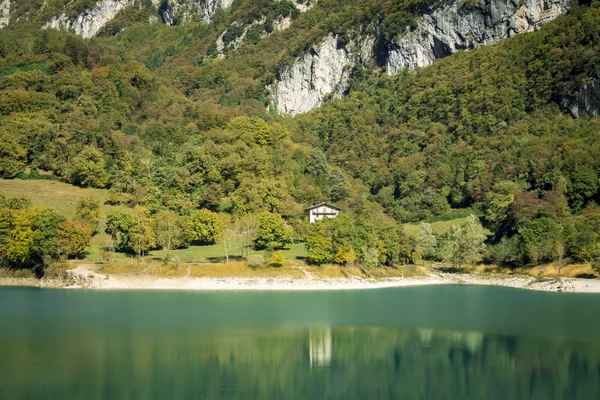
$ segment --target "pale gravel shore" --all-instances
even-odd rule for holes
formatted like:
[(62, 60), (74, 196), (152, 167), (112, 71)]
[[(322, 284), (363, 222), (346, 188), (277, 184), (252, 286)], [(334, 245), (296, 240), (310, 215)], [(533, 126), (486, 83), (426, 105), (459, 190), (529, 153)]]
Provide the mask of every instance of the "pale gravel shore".
[(168, 290), (213, 291), (227, 290), (234, 291), (308, 291), (335, 290), (358, 290), (397, 287), (456, 284), (500, 286), (542, 291), (589, 293), (600, 293), (600, 279), (587, 279), (567, 278), (538, 280), (532, 277), (491, 274), (449, 274), (441, 273), (418, 277), (404, 278), (367, 279), (359, 278), (321, 278), (310, 276), (303, 278), (238, 278), (234, 277), (222, 278), (205, 278), (179, 277), (169, 278), (146, 275), (108, 275), (95, 272), (90, 266), (80, 266), (68, 272), (68, 278), (64, 280), (41, 280), (10, 278), (0, 278), (0, 286), (31, 286), (82, 289), (115, 290)]

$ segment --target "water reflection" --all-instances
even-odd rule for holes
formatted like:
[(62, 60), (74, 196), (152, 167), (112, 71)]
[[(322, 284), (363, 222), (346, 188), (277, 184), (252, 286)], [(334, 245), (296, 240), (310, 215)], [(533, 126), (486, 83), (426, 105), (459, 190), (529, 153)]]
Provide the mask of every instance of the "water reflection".
[(410, 399), (414, 398), (487, 399), (595, 399), (600, 398), (600, 343), (529, 337), (490, 335), (474, 332), (425, 329), (377, 327), (324, 327), (302, 328), (272, 327), (268, 329), (251, 329), (195, 332), (163, 333), (137, 331), (119, 335), (118, 341), (111, 330), (82, 337), (68, 332), (45, 338), (35, 332), (26, 333), (8, 345), (0, 343), (0, 399), (53, 398), (111, 399), (116, 398), (186, 398), (219, 399), (239, 398), (286, 399), (324, 398), (339, 399)]
[(325, 367), (331, 365), (332, 355), (332, 334), (331, 327), (324, 328), (311, 328), (309, 331), (309, 358), (311, 367)]

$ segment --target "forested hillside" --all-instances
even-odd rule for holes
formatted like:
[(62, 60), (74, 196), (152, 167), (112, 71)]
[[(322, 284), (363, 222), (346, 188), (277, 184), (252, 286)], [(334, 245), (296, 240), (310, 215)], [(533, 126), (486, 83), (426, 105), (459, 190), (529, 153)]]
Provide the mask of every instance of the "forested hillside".
[[(493, 45), (455, 53), (425, 68), (388, 75), (384, 63), (356, 63), (349, 72), (343, 99), (328, 98), (323, 107), (295, 117), (278, 115), (268, 89), (282, 71), (330, 33), (340, 42), (351, 42), (370, 30), (382, 29), (384, 41), (415, 28), (418, 15), (445, 2), (403, 1), (322, 0), (315, 4), (263, 0), (233, 2), (230, 8), (216, 10), (209, 23), (183, 12), (167, 22), (163, 9), (152, 2), (130, 2), (90, 40), (64, 30), (39, 29), (60, 12), (79, 16), (89, 2), (71, 2), (66, 10), (53, 1), (42, 10), (36, 2), (23, 2), (11, 9), (10, 23), (0, 33), (0, 178), (57, 179), (79, 186), (110, 189), (109, 202), (123, 209), (108, 216), (108, 230), (118, 250), (140, 254), (152, 248), (165, 248), (165, 221), (178, 221), (181, 228), (169, 248), (221, 240), (227, 226), (254, 225), (265, 235), (248, 238), (247, 246), (276, 249), (306, 239), (309, 262), (395, 266), (427, 258), (462, 264), (485, 261), (514, 266), (553, 261), (600, 262), (600, 140), (600, 21), (598, 4), (571, 5), (571, 11), (531, 33), (522, 33)], [(13, 244), (53, 226), (45, 237), (58, 241), (68, 227), (85, 237), (97, 229), (97, 220), (86, 231), (76, 222), (48, 214), (21, 201), (5, 198), (1, 202), (0, 240), (4, 264), (21, 267), (43, 266), (57, 258), (83, 251), (15, 250)], [(486, 241), (486, 248), (461, 257), (448, 243), (457, 243), (465, 233), (458, 228), (434, 240), (435, 248), (429, 249), (426, 223), (417, 238), (407, 238), (401, 224), (464, 217), (472, 213), (479, 218), (470, 220), (474, 242)], [(304, 208), (320, 201), (331, 201), (343, 208), (343, 218), (307, 227)], [(479, 223), (492, 232), (486, 239)]]

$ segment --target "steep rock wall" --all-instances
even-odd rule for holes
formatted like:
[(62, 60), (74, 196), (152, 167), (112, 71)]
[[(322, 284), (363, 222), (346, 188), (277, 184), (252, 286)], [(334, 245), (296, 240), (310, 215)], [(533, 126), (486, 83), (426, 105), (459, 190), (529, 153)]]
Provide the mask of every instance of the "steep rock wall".
[[(101, 0), (96, 2), (94, 7), (75, 17), (75, 19), (69, 19), (65, 13), (55, 17), (44, 26), (45, 28), (64, 29), (71, 31), (85, 38), (90, 38), (96, 35), (105, 24), (114, 18), (120, 11), (129, 6), (135, 5), (136, 0)], [(169, 25), (173, 25), (178, 14), (182, 15), (184, 20), (190, 19), (195, 12), (204, 22), (208, 22), (214, 15), (217, 9), (222, 8), (229, 8), (234, 0), (151, 0), (152, 5), (159, 8), (160, 14), (164, 22)], [(0, 0), (6, 2), (10, 4), (10, 0)]]
[(0, 0), (0, 29), (2, 29), (8, 25), (10, 20), (11, 4), (10, 0)]
[[(104, 25), (115, 17), (122, 9), (135, 4), (135, 0), (101, 0), (96, 3), (94, 7), (77, 16), (74, 20), (69, 20), (67, 15), (63, 14), (54, 18), (45, 25), (45, 28), (64, 29), (71, 31), (85, 38), (90, 38), (96, 35)], [(153, 4), (157, 3), (161, 0), (153, 0)]]
[(371, 50), (374, 44), (368, 40), (362, 43), (354, 44), (340, 44), (335, 36), (329, 35), (323, 42), (315, 46), (292, 66), (286, 67), (279, 73), (279, 79), (271, 86), (272, 99), (278, 110), (284, 114), (295, 115), (306, 112), (321, 106), (330, 95), (337, 99), (344, 93), (352, 66), (356, 63), (367, 63), (373, 56)]
[(164, 22), (168, 25), (173, 25), (175, 22), (175, 18), (178, 13), (181, 13), (184, 21), (189, 20), (193, 14), (197, 14), (204, 23), (209, 22), (212, 18), (217, 10), (221, 8), (226, 9), (230, 8), (234, 0), (167, 0), (161, 4), (161, 15)]
[(436, 59), (447, 56), (459, 50), (472, 49), (480, 46), (493, 44), (522, 32), (532, 31), (538, 29), (547, 22), (568, 11), (570, 0), (484, 0), (477, 6), (465, 9), (457, 1), (423, 16), (415, 30), (404, 35), (389, 45), (387, 73), (392, 76), (405, 67), (410, 70), (430, 65)]

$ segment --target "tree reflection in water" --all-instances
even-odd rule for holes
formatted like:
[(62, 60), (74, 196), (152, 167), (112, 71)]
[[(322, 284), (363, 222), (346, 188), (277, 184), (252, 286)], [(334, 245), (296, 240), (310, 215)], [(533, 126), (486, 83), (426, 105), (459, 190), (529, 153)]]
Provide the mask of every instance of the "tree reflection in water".
[(480, 333), (428, 329), (356, 327), (273, 328), (179, 333), (175, 341), (167, 331), (156, 333), (136, 331), (115, 340), (109, 335), (98, 334), (85, 337), (69, 336), (53, 337), (51, 344), (25, 337), (9, 346), (0, 347), (0, 398), (81, 398), (92, 399), (127, 398), (182, 398), (227, 399), (231, 398), (294, 399), (437, 399), (596, 399), (600, 398), (600, 342), (578, 341), (520, 336), (487, 335)]

